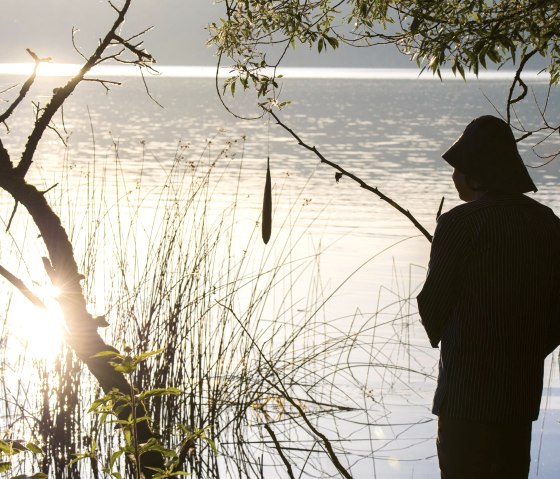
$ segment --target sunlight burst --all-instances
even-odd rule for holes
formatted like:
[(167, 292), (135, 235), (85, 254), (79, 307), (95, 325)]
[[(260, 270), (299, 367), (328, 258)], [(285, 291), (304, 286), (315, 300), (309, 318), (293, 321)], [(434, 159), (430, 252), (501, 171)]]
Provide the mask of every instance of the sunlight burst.
[[(64, 334), (64, 325), (62, 312), (58, 304), (54, 298), (59, 294), (59, 289), (51, 286), (45, 289), (45, 292), (47, 310), (42, 310), (26, 303), (17, 306), (18, 313), (13, 314), (13, 318), (19, 318), (16, 323), (11, 325), (11, 332), (14, 338), (21, 346), (27, 355), (33, 359), (38, 360), (53, 361), (59, 352), (63, 342)], [(17, 348), (12, 354), (20, 355), (22, 352), (21, 348)]]

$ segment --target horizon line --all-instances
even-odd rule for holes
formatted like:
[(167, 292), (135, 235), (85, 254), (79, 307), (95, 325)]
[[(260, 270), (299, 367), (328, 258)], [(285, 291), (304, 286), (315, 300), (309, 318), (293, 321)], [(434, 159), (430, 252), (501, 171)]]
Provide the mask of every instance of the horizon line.
[[(363, 80), (440, 80), (438, 76), (428, 71), (421, 72), (419, 68), (405, 67), (396, 68), (346, 67), (279, 67), (276, 71), (277, 75), (282, 75), (284, 79), (330, 79)], [(217, 71), (216, 66), (162, 65), (153, 67), (157, 73), (143, 73), (151, 78), (215, 78)], [(74, 76), (83, 64), (49, 63), (41, 63), (38, 69), (37, 76), (44, 77), (55, 77)], [(97, 65), (87, 75), (120, 76), (141, 76), (137, 66), (116, 64), (114, 65)], [(513, 80), (516, 70), (504, 70), (494, 71), (482, 70), (477, 76), (470, 72), (464, 73), (467, 80)], [(33, 72), (34, 63), (0, 63), (0, 75), (28, 76)], [(550, 82), (550, 74), (545, 71), (529, 70), (522, 74), (525, 80)], [(462, 76), (453, 74), (451, 69), (441, 69), (441, 75), (443, 80), (463, 80)], [(218, 78), (226, 78), (232, 74), (231, 68), (221, 67), (218, 71)], [(265, 69), (262, 73), (272, 75), (273, 69)]]

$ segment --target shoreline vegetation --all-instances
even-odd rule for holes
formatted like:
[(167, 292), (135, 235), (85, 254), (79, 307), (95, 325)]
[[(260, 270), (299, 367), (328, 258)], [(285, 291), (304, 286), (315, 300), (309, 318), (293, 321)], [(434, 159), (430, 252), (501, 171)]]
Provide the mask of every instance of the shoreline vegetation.
[[(181, 443), (179, 424), (190, 431), (203, 431), (217, 446), (218, 454), (203, 439), (178, 452), (185, 469), (199, 477), (284, 477), (289, 464), (292, 476), (320, 475), (350, 477), (353, 471), (374, 470), (376, 461), (399, 461), (397, 451), (431, 439), (424, 431), (417, 440), (410, 431), (427, 429), (433, 421), (426, 405), (434, 379), (435, 358), (431, 349), (415, 340), (415, 305), (411, 302), (416, 290), (403, 292), (388, 285), (380, 292), (375, 312), (349, 311), (347, 318), (334, 318), (329, 305), (343, 289), (348, 277), (335, 286), (327, 287), (320, 276), (321, 249), (309, 257), (294, 257), (295, 242), (306, 240), (304, 233), (289, 241), (303, 205), (298, 196), (284, 218), (276, 218), (278, 230), (285, 233), (273, 235), (269, 249), (262, 248), (258, 220), (240, 244), (238, 232), (248, 227), (238, 220), (237, 195), (220, 212), (212, 211), (213, 196), (220, 193), (220, 179), (242, 167), (243, 142), (227, 142), (217, 156), (191, 159), (187, 148), (179, 149), (163, 185), (145, 190), (141, 180), (127, 181), (119, 165), (118, 155), (97, 166), (109, 173), (100, 182), (91, 171), (84, 173), (81, 198), (75, 188), (48, 192), (64, 224), (69, 226), (80, 267), (86, 277), (86, 300), (97, 309), (104, 309), (109, 327), (104, 330), (110, 344), (132, 344), (137, 354), (163, 348), (162, 353), (140, 364), (133, 380), (138, 390), (179, 387), (183, 395), (154, 397), (149, 403), (151, 423), (162, 444), (170, 447)], [(3, 408), (4, 422), (13, 425), (12, 434), (30, 433), (46, 451), (40, 468), (56, 477), (89, 478), (109, 462), (112, 451), (123, 444), (113, 424), (102, 424), (87, 409), (102, 393), (65, 346), (53, 363), (36, 359), (31, 366), (24, 356), (4, 359), (4, 369), (12, 369), (17, 379)], [(90, 450), (96, 444), (96, 457), (67, 467), (74, 454)], [(412, 407), (426, 413), (410, 420), (397, 411)], [(34, 270), (20, 251), (21, 269)], [(127, 471), (127, 460), (123, 455), (120, 471)], [(5, 319), (18, 314), (10, 312), (8, 303)], [(14, 225), (14, 232), (30, 226)]]

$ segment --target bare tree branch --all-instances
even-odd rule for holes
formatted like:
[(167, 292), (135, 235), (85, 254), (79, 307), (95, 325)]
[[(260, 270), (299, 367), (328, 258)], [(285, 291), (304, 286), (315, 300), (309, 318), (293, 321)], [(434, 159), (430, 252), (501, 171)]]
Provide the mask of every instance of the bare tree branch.
[(381, 199), (389, 204), (410, 220), (417, 229), (431, 242), (432, 240), (432, 236), (418, 221), (411, 213), (379, 190), (378, 188), (370, 186), (357, 176), (349, 172), (337, 164), (328, 160), (320, 153), (316, 147), (305, 143), (295, 132), (282, 122), (276, 114), (272, 110), (268, 109), (266, 110), (273, 116), (277, 123), (279, 125), (287, 131), (293, 137), (297, 140), (298, 144), (312, 152), (324, 163), (330, 166), (339, 172), (339, 174), (347, 177), (358, 183), (360, 187), (369, 191), (375, 194)]
[(0, 123), (4, 123), (11, 115), (13, 112), (25, 97), (29, 91), (36, 78), (37, 70), (41, 62), (47, 62), (51, 60), (51, 58), (39, 58), (32, 50), (28, 49), (26, 50), (31, 56), (35, 62), (35, 64), (32, 73), (24, 83), (17, 97), (8, 108), (0, 117)]
[(33, 304), (39, 308), (43, 310), (47, 309), (43, 301), (39, 298), (25, 285), (23, 281), (11, 273), (7, 269), (0, 265), (0, 274), (14, 286)]
[(8, 152), (4, 146), (0, 138), (0, 173), (4, 170), (10, 170), (14, 167), (10, 159), (10, 156)]
[[(97, 356), (100, 352), (117, 350), (105, 342), (96, 329), (106, 324), (96, 319), (88, 312), (81, 282), (85, 277), (79, 273), (72, 245), (58, 215), (53, 210), (46, 200), (45, 192), (26, 182), (25, 177), (31, 165), (38, 145), (46, 129), (51, 127), (63, 139), (53, 122), (54, 115), (63, 108), (64, 103), (89, 71), (97, 64), (112, 59), (122, 61), (117, 57), (129, 50), (137, 59), (129, 62), (144, 68), (149, 68), (148, 62), (154, 61), (150, 55), (141, 49), (141, 43), (132, 43), (128, 40), (124, 40), (116, 33), (124, 21), (132, 0), (125, 0), (121, 8), (109, 3), (117, 13), (117, 18), (94, 52), (86, 61), (77, 74), (62, 87), (54, 89), (49, 102), (45, 107), (35, 104), (35, 123), (18, 165), (13, 167), (8, 153), (0, 141), (0, 187), (10, 194), (16, 203), (9, 224), (12, 220), (19, 202), (27, 209), (48, 251), (48, 258), (43, 258), (44, 267), (53, 284), (62, 291), (57, 299), (63, 313), (67, 331), (66, 340), (77, 356), (88, 368), (106, 393), (116, 388), (122, 391), (130, 391), (131, 387), (122, 373), (115, 371), (108, 358)], [(156, 470), (164, 468), (164, 459), (161, 453), (153, 451), (142, 455), (142, 464), (136, 464), (143, 478), (150, 479)], [(5, 122), (28, 92), (35, 78), (38, 64), (47, 59), (42, 59), (28, 49), (36, 63), (33, 73), (25, 83), (16, 100), (0, 118), (0, 123)], [(139, 443), (144, 443), (155, 437), (147, 421), (137, 423), (137, 438)], [(21, 284), (4, 270), (0, 270), (0, 274), (8, 279), (36, 304), (34, 299)], [(106, 54), (106, 50), (116, 44), (122, 47), (117, 56)], [(146, 413), (143, 405), (138, 405), (137, 417), (144, 417)], [(127, 420), (131, 411), (123, 410), (119, 415), (120, 419)], [(105, 87), (113, 82), (99, 80)], [(62, 114), (62, 127), (65, 131), (64, 118)]]
[[(519, 66), (516, 72), (510, 88), (507, 100), (506, 111), (506, 120), (509, 125), (511, 122), (511, 108), (513, 104), (520, 101), (526, 97), (527, 91), (527, 87), (521, 78), (521, 75), (527, 63), (537, 52), (536, 49), (524, 55), (520, 62)], [(514, 99), (512, 99), (515, 88), (518, 83), (522, 89), (522, 93)]]
[[(112, 57), (104, 56), (106, 49), (113, 44), (116, 39), (122, 40), (116, 32), (123, 23), (130, 6), (132, 0), (125, 0), (122, 8), (118, 8), (110, 2), (111, 7), (117, 11), (118, 15), (111, 28), (99, 44), (95, 51), (88, 59), (77, 74), (62, 87), (55, 90), (50, 101), (40, 114), (37, 120), (23, 152), (19, 164), (15, 167), (15, 171), (18, 176), (23, 177), (26, 175), (32, 163), (34, 154), (41, 138), (54, 116), (58, 110), (75, 89), (92, 67)], [(132, 49), (131, 52), (138, 56), (138, 63), (145, 67), (146, 62), (153, 61), (152, 56), (138, 49), (138, 45), (134, 45), (118, 41), (119, 44), (123, 45), (123, 52), (127, 49)]]

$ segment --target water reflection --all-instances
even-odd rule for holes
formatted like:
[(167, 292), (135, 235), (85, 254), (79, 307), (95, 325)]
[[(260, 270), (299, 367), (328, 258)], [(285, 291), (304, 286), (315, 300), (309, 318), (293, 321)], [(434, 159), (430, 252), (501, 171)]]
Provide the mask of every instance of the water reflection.
[[(142, 288), (154, 280), (148, 258), (168, 237), (162, 221), (168, 206), (180, 208), (183, 195), (162, 194), (162, 188), (173, 165), (185, 174), (185, 184), (203, 180), (205, 169), (194, 171), (200, 163), (213, 169), (205, 212), (210, 230), (220, 224), (227, 210), (227, 235), (234, 237), (227, 253), (211, 264), (226, 285), (237, 255), (249, 254), (242, 278), (248, 286), (270, 273), (278, 260), (297, 266), (275, 283), (279, 292), (262, 310), (253, 331), (270, 348), (293, 333), (312, 314), (310, 329), (295, 339), (285, 370), (294, 372), (295, 387), (308, 384), (310, 373), (323, 397), (360, 406), (359, 412), (340, 412), (343, 433), (367, 453), (356, 452), (358, 477), (368, 477), (373, 467), (381, 477), (399, 477), (408, 462), (430, 457), (434, 427), (429, 410), (437, 352), (432, 351), (415, 323), (414, 297), (425, 275), (429, 244), (409, 222), (383, 201), (344, 178), (337, 184), (333, 172), (266, 119), (252, 122), (236, 122), (223, 109), (213, 91), (212, 80), (176, 78), (154, 82), (151, 90), (165, 110), (148, 100), (138, 79), (128, 78), (125, 86), (106, 95), (97, 85), (83, 84), (65, 107), (64, 120), (68, 134), (67, 149), (51, 131), (41, 146), (30, 177), (41, 187), (59, 186), (47, 194), (82, 248), (76, 251), (81, 259), (95, 254), (102, 258), (89, 281), (97, 286), (88, 292), (100, 314), (150, 292)], [(379, 80), (304, 80), (286, 80), (283, 95), (294, 103), (280, 115), (308, 143), (316, 146), (328, 157), (407, 207), (430, 232), (435, 228), (435, 214), (442, 196), (447, 210), (458, 203), (447, 165), (439, 157), (472, 118), (492, 109), (480, 91), (496, 101), (503, 95), (504, 82), (489, 82), (469, 84)], [(260, 216), (267, 155), (271, 154), (273, 216), (271, 245), (250, 242)], [(559, 176), (557, 162), (532, 172), (540, 189), (536, 197), (560, 212), (560, 199), (555, 192)], [(4, 144), (12, 153), (22, 149), (33, 121), (32, 108), (22, 108), (12, 120)], [(34, 230), (23, 222), (13, 226), (12, 250), (2, 250), (2, 258), (25, 256), (16, 246), (31, 240)], [(213, 322), (197, 310), (192, 321), (212, 339), (218, 329), (228, 336), (234, 331), (234, 324)], [(170, 273), (177, 273), (194, 240), (186, 239), (168, 263)], [(40, 251), (33, 251), (25, 268), (31, 278), (41, 277)], [(320, 351), (321, 363), (304, 368), (298, 362), (301, 351)], [(58, 80), (46, 77), (35, 88), (42, 103)], [(209, 385), (234, 383), (237, 379), (222, 370), (207, 381)], [(247, 97), (234, 105), (238, 113), (255, 113)], [(252, 291), (241, 292), (238, 310), (248, 311)], [(13, 205), (4, 193), (1, 197), (3, 219), (8, 218)], [(262, 413), (255, 413), (252, 434), (258, 439)], [(309, 291), (321, 299), (330, 298), (325, 308), (307, 298)], [(123, 269), (116, 289), (114, 281), (115, 262)], [(125, 319), (149, 327), (144, 315)], [(236, 351), (229, 366), (236, 371), (244, 365), (234, 364), (240, 353)], [(118, 295), (130, 284), (134, 285), (128, 297)], [(326, 384), (331, 377), (338, 381), (331, 392)], [(330, 432), (334, 426), (330, 417), (322, 423)], [(434, 471), (434, 460), (427, 459), (427, 470)], [(84, 208), (94, 198), (96, 211)], [(200, 270), (189, 270), (192, 277), (201, 278)], [(336, 342), (344, 330), (344, 347)], [(348, 374), (342, 365), (352, 365), (352, 375)], [(546, 87), (536, 85), (538, 95)], [(550, 102), (557, 109), (558, 97)], [(8, 83), (18, 79), (2, 77)], [(187, 377), (195, 385), (197, 377)]]

